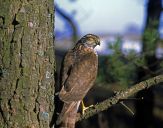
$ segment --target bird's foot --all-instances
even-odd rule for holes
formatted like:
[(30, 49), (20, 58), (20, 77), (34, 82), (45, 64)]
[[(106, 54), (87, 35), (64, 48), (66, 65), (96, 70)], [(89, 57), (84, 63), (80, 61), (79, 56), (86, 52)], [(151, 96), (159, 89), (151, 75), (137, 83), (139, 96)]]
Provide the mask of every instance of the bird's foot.
[(84, 105), (83, 100), (82, 102), (82, 115), (84, 115), (86, 110), (94, 106), (95, 105), (91, 105), (87, 107)]

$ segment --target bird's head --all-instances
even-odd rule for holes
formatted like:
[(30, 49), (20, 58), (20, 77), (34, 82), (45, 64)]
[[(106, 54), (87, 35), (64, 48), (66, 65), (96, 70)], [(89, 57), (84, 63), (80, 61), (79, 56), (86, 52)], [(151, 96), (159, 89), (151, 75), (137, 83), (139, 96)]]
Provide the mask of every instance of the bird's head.
[(92, 34), (88, 34), (84, 36), (79, 40), (79, 43), (87, 47), (95, 49), (94, 48), (98, 45), (100, 45), (100, 38), (97, 36)]

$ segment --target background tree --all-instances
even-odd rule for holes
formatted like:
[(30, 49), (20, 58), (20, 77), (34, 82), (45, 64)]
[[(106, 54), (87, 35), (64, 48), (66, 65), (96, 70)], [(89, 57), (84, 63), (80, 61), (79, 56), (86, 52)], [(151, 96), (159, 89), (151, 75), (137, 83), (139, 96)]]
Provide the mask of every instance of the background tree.
[[(146, 12), (147, 14), (146, 23), (143, 36), (143, 48), (144, 62), (145, 65), (144, 66), (139, 68), (138, 71), (138, 82), (139, 82), (146, 79), (156, 75), (160, 72), (158, 72), (156, 71), (160, 69), (159, 63), (160, 65), (160, 61), (156, 58), (155, 51), (157, 47), (160, 40), (159, 39), (159, 30), (158, 32), (159, 27), (160, 19), (162, 8), (162, 0), (148, 0), (147, 8)], [(154, 106), (154, 95), (151, 87), (150, 89), (142, 91), (140, 91), (137, 95), (137, 97), (144, 97), (144, 99), (136, 102), (136, 127), (140, 127), (144, 128), (145, 127), (149, 127), (154, 126), (153, 108)]]
[(55, 65), (53, 45), (53, 31), (54, 19), (53, 0), (34, 0), (36, 1), (29, 0), (19, 1), (15, 0), (11, 1), (7, 0), (0, 0), (0, 128), (42, 128), (49, 127), (49, 123), (51, 119), (54, 109), (54, 77)]
[(71, 36), (73, 44), (75, 44), (77, 41), (78, 37), (79, 33), (78, 35), (78, 30), (77, 25), (74, 19), (75, 18), (67, 14), (64, 10), (60, 9), (58, 5), (56, 3), (55, 9), (56, 7), (56, 13), (57, 13), (68, 23), (70, 30), (71, 28), (72, 34), (72, 38)]
[[(111, 56), (105, 57), (101, 57), (100, 60), (100, 64), (98, 65), (102, 65), (99, 70), (99, 76), (97, 80), (97, 81), (99, 85), (103, 85), (107, 88), (106, 86), (108, 83), (114, 88), (113, 91), (117, 89), (117, 87), (121, 88), (121, 90), (124, 86), (122, 85), (128, 86), (132, 85), (135, 83), (140, 82), (147, 79), (162, 73), (162, 68), (161, 63), (163, 62), (157, 58), (156, 57), (156, 50), (158, 46), (161, 42), (159, 33), (158, 28), (159, 30), (160, 17), (162, 9), (161, 0), (150, 0), (147, 2), (146, 13), (147, 13), (146, 18), (144, 33), (142, 36), (143, 48), (143, 52), (138, 56), (132, 53), (132, 51), (127, 55), (122, 54), (120, 45), (121, 41), (117, 40), (111, 48), (115, 51), (114, 52)], [(159, 99), (158, 99), (154, 101), (154, 97), (153, 90), (155, 88), (150, 88), (150, 89), (142, 91), (137, 95), (138, 99), (145, 98), (142, 100), (136, 100), (136, 116), (135, 120), (132, 120), (131, 117), (129, 122), (135, 122), (132, 124), (136, 127), (149, 127), (153, 126), (156, 127), (156, 113), (154, 118), (154, 114), (153, 107), (155, 107), (155, 111), (158, 107), (158, 103)], [(156, 91), (157, 98), (159, 96), (162, 90), (160, 88), (160, 92)], [(118, 112), (125, 117), (124, 112)], [(134, 103), (130, 99), (130, 104)], [(126, 120), (129, 119), (129, 116), (127, 117)], [(118, 123), (120, 124), (124, 124), (124, 122), (122, 123)], [(157, 123), (159, 122), (157, 118)], [(160, 124), (158, 126), (162, 127)], [(129, 126), (124, 126), (127, 127), (131, 127)], [(117, 125), (114, 127), (118, 127)], [(119, 126), (122, 127), (122, 125)], [(132, 104), (131, 107), (132, 109)]]

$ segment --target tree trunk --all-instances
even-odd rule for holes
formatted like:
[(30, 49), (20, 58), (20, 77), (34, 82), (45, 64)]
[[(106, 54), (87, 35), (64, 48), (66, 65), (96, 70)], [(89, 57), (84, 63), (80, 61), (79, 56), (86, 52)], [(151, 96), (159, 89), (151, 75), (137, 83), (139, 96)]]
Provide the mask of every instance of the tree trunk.
[(22, 1), (16, 0), (0, 0), (0, 128), (45, 128), (49, 127), (49, 123), (52, 117), (54, 109), (54, 74), (55, 66), (53, 40), (53, 33), (54, 17), (54, 13), (53, 0), (26, 0)]

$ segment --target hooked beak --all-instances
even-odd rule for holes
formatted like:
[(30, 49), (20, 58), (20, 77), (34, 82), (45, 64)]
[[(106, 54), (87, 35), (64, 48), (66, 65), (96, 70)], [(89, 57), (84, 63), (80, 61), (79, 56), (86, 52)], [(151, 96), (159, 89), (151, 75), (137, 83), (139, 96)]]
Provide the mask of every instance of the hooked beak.
[(97, 44), (98, 45), (100, 46), (100, 41), (98, 41)]
[(100, 46), (100, 39), (97, 39), (97, 43), (96, 44)]

